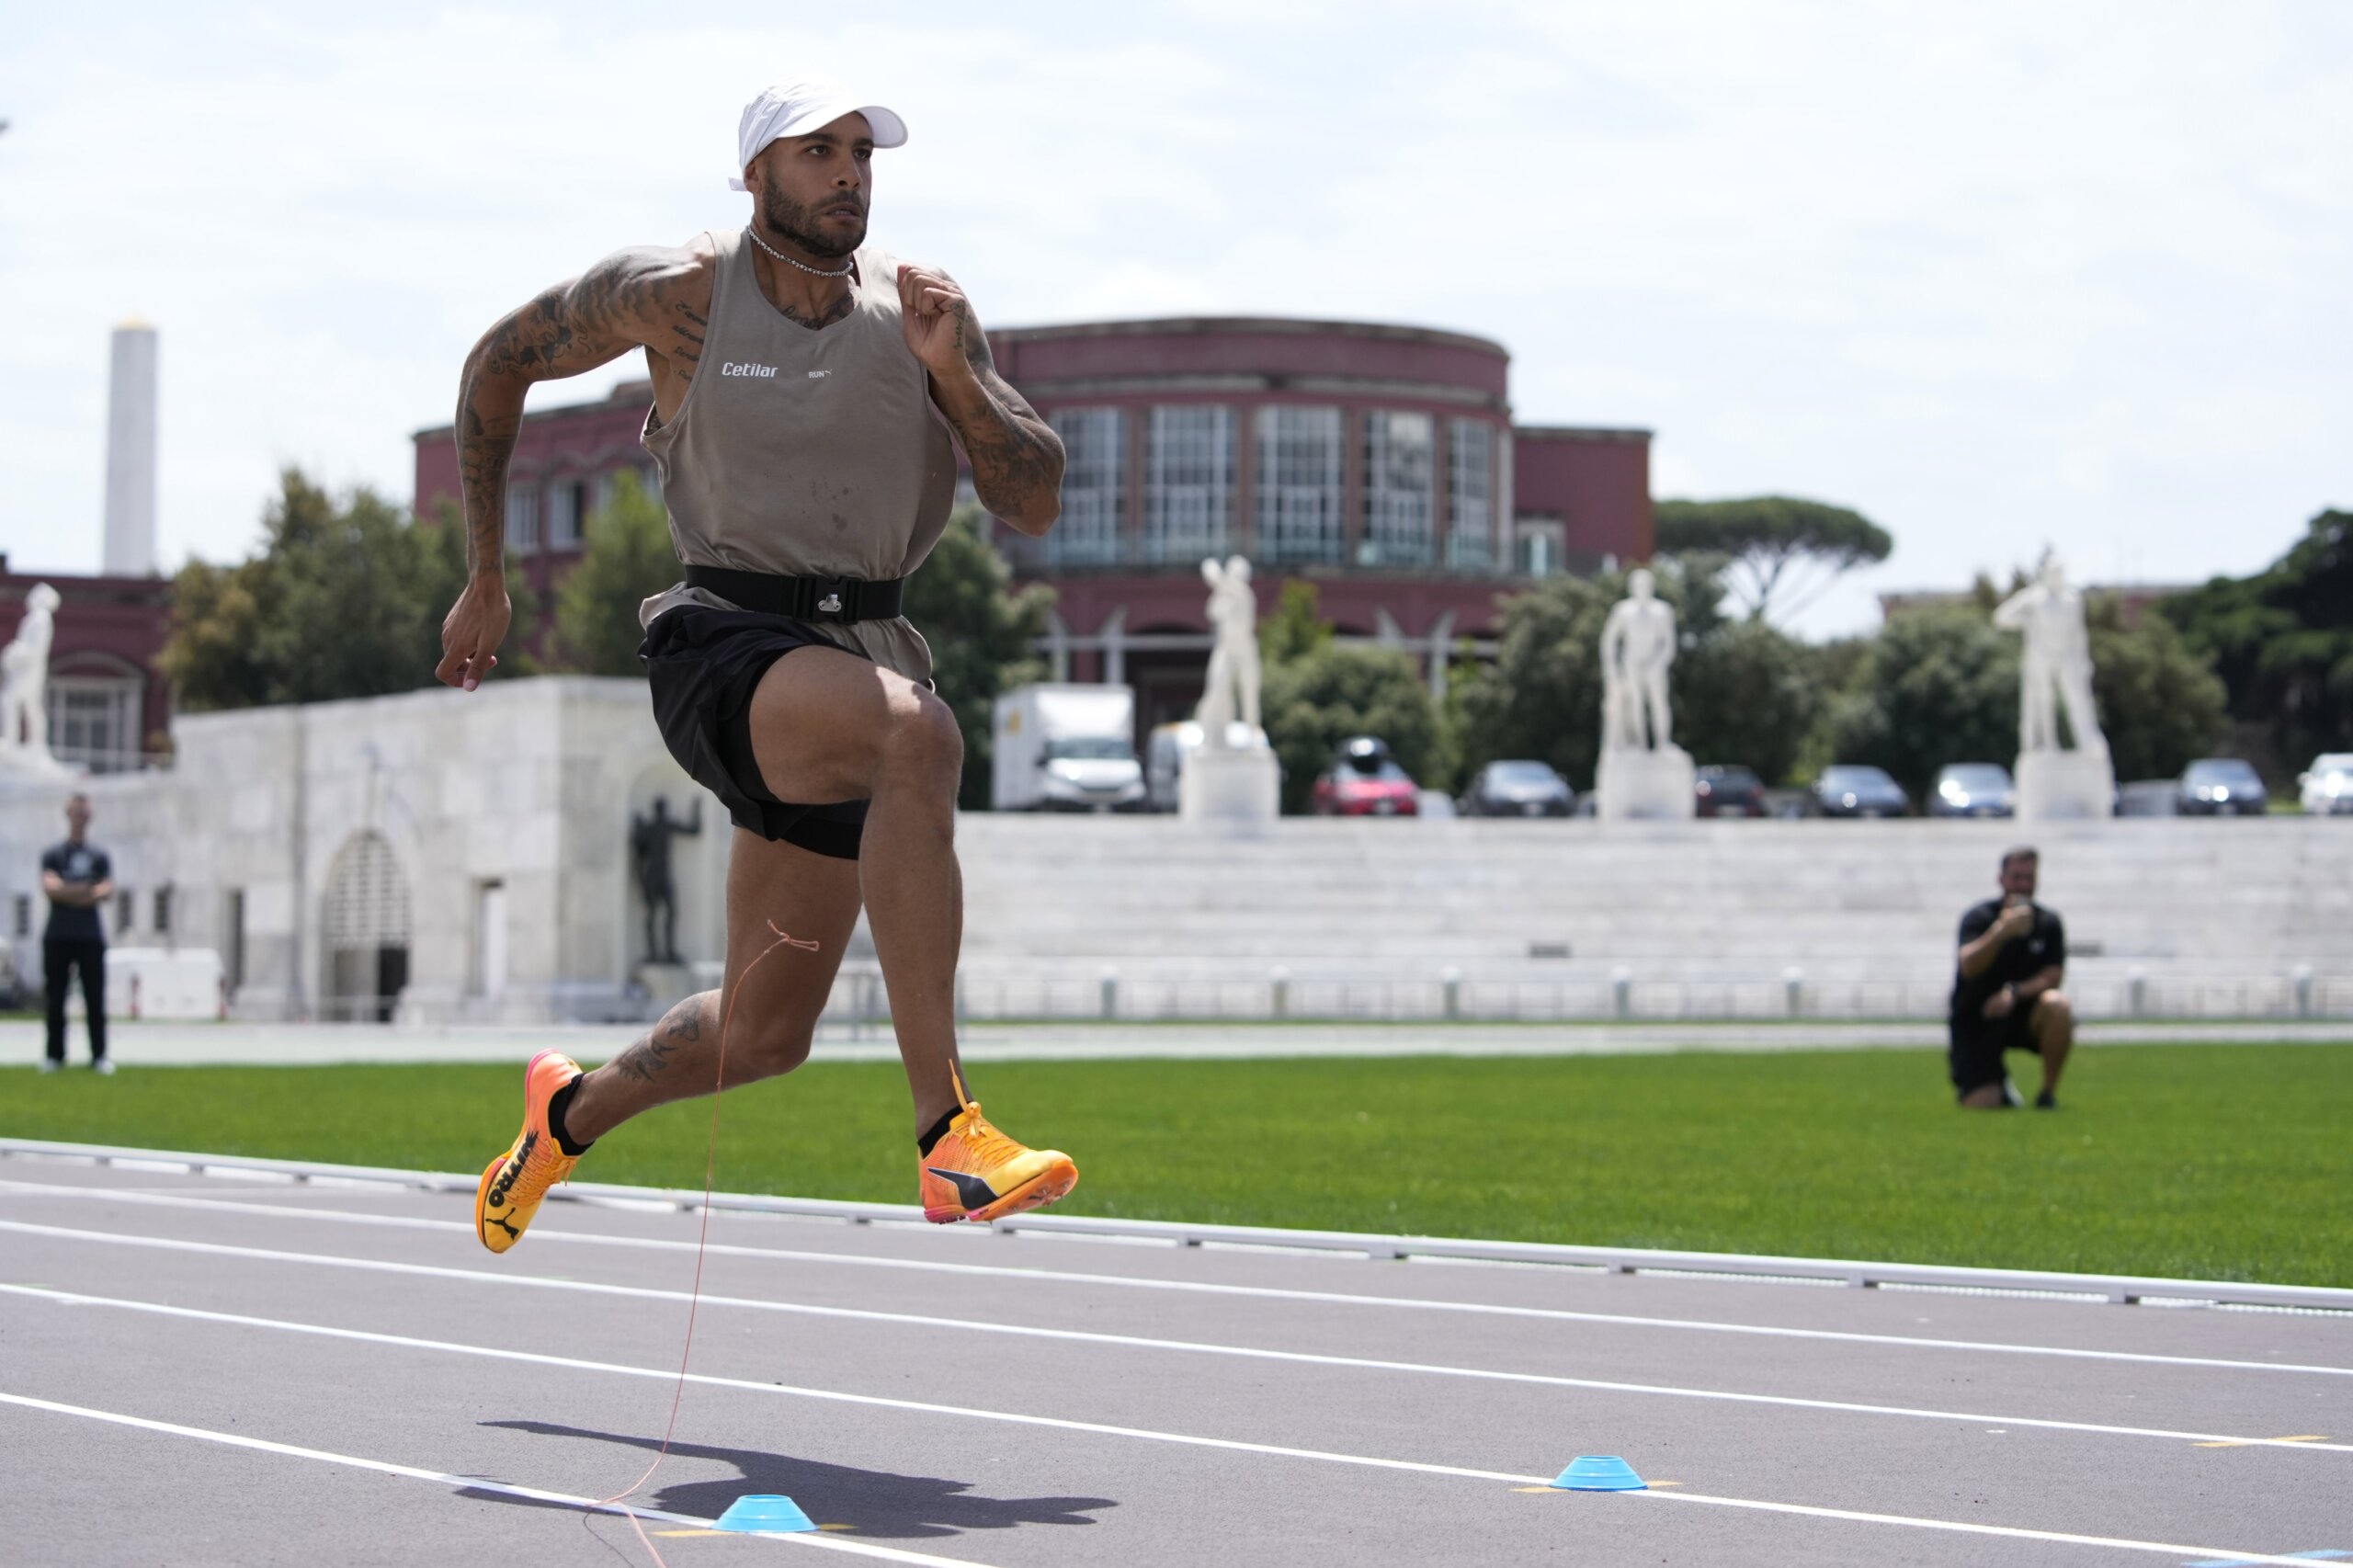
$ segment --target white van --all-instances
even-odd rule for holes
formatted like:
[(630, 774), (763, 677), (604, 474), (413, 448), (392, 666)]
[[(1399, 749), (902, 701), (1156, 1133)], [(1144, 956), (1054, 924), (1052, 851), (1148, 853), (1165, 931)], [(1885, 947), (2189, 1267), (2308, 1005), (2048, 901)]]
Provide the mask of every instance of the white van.
[(1134, 697), (1127, 686), (1045, 683), (1017, 687), (997, 697), (994, 711), (992, 804), (996, 810), (1136, 810), (1143, 805), (1146, 786), (1133, 743)]

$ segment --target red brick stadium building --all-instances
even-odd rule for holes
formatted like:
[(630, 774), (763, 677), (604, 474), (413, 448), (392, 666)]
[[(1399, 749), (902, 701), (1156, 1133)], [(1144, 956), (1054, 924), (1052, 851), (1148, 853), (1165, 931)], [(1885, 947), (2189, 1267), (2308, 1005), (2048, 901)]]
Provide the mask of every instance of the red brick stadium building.
[[(1247, 555), (1267, 610), (1291, 577), (1314, 582), (1323, 612), (1342, 632), (1414, 651), (1435, 685), (1461, 639), (1483, 653), (1497, 630), (1496, 600), (1537, 577), (1651, 554), (1648, 430), (1514, 426), (1508, 398), (1508, 353), (1487, 338), (1415, 327), (1270, 318), (1179, 318), (1002, 330), (990, 335), (999, 369), (1053, 424), (1069, 451), (1061, 520), (1043, 540), (999, 528), (998, 541), (1020, 578), (1051, 584), (1058, 597), (1045, 651), (1062, 677), (1133, 684), (1143, 726), (1186, 714), (1198, 696), (1210, 642), (1198, 563), (1207, 555)], [(606, 402), (528, 414), (510, 472), (509, 539), (543, 596), (579, 552), (585, 521), (619, 469), (652, 470), (637, 438), (650, 398), (646, 383), (627, 382)], [(446, 426), (417, 433), (415, 504), (422, 517), (458, 494), (453, 433)]]

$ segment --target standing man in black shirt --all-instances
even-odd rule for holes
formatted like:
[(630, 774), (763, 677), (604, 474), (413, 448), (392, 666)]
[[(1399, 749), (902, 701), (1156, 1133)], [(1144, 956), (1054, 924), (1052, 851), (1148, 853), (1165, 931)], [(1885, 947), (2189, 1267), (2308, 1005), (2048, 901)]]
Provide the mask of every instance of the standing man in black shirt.
[(66, 993), (70, 976), (78, 970), (86, 1008), (93, 1068), (101, 1074), (111, 1074), (115, 1067), (106, 1054), (105, 975), (104, 967), (106, 937), (98, 911), (114, 892), (109, 857), (85, 839), (91, 812), (88, 796), (77, 792), (67, 800), (68, 837), (45, 851), (41, 858), (41, 887), (51, 907), (43, 939), (47, 1037), (43, 1072), (56, 1072), (65, 1061)]
[(2064, 927), (2057, 913), (2033, 903), (2040, 860), (2035, 848), (2020, 846), (2005, 853), (1998, 879), (2003, 896), (1972, 906), (1961, 920), (1958, 971), (1951, 999), (1949, 1063), (1951, 1079), (1962, 1108), (2002, 1108), (2020, 1104), (2004, 1069), (2005, 1051), (2015, 1049), (2036, 1053), (2042, 1058), (2042, 1085), (2034, 1103), (2038, 1108), (2055, 1108), (2055, 1089), (2072, 1047), (2074, 1025), (2071, 1005), (2060, 990), (2065, 959)]

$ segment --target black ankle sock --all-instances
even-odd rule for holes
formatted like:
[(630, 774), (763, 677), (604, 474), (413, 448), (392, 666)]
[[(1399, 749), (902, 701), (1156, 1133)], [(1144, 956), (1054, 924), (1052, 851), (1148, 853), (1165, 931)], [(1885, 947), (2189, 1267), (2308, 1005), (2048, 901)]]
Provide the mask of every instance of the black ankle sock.
[(919, 1155), (926, 1158), (938, 1142), (948, 1133), (958, 1112), (951, 1111), (942, 1116), (930, 1129), (917, 1138)]
[(576, 1074), (550, 1097), (547, 1112), (548, 1123), (562, 1153), (568, 1157), (578, 1157), (586, 1152), (591, 1143), (574, 1143), (568, 1135), (565, 1127), (565, 1116), (574, 1094), (585, 1074)]

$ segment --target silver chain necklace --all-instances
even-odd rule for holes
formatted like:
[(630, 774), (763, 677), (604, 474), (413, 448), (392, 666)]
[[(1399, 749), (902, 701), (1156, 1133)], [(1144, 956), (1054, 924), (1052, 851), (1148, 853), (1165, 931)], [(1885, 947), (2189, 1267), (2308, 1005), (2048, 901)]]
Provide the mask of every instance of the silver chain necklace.
[(777, 250), (762, 240), (754, 227), (747, 226), (745, 232), (756, 245), (773, 258), (811, 275), (830, 278), (839, 278), (850, 276), (854, 264), (847, 263), (839, 270), (830, 271), (812, 267)]

